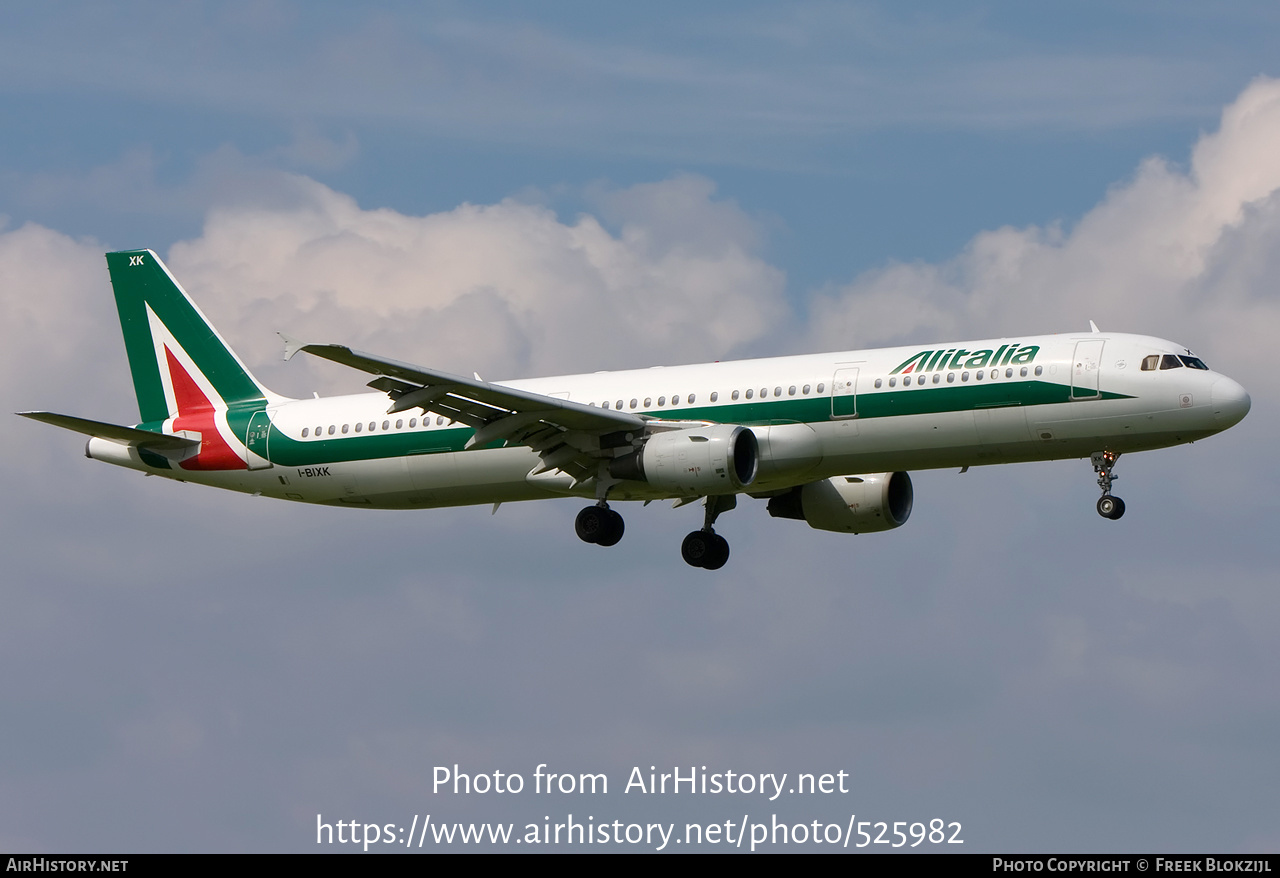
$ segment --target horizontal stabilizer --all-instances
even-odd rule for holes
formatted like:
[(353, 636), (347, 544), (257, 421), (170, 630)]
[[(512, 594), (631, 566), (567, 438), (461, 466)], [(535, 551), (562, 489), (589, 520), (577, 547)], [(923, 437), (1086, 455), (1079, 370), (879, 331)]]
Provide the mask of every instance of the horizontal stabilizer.
[(160, 452), (177, 452), (199, 447), (200, 440), (177, 435), (165, 434), (48, 412), (19, 412), (18, 415), (90, 436), (104, 439), (124, 445), (148, 449)]

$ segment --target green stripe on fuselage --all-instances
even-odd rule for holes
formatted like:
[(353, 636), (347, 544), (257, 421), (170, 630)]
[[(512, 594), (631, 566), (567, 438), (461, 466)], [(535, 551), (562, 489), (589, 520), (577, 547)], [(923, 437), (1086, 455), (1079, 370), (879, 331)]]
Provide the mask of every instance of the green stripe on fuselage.
[[(911, 415), (946, 413), (1016, 405), (1029, 406), (1071, 403), (1069, 386), (1036, 380), (1003, 380), (990, 383), (874, 391), (857, 395), (857, 418), (862, 420)], [(269, 441), (271, 462), (287, 467), (436, 453), (462, 450), (474, 431), (460, 424), (453, 427), (418, 428), (384, 433), (338, 436), (316, 440), (295, 440), (283, 435), (273, 425)], [(746, 401), (704, 406), (688, 406), (644, 413), (658, 418), (699, 420), (748, 425), (831, 421), (831, 396)], [(1129, 396), (1103, 391), (1100, 399), (1123, 399)], [(1086, 404), (1094, 400), (1075, 400), (1076, 404)]]

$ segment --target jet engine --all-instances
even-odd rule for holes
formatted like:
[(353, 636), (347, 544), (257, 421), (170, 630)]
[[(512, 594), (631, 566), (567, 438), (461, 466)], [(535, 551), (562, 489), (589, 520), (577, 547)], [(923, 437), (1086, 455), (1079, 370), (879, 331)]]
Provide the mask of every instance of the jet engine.
[(771, 516), (806, 521), (812, 528), (845, 533), (867, 533), (895, 529), (908, 520), (913, 504), (913, 487), (907, 472), (894, 472), (836, 477), (795, 487), (786, 493), (769, 499), (768, 510)]
[(610, 462), (610, 474), (616, 478), (643, 481), (656, 487), (679, 493), (706, 495), (731, 494), (748, 486), (754, 481), (758, 469), (759, 455), (757, 440), (750, 429), (736, 425), (714, 425), (658, 432), (650, 435), (639, 450)]

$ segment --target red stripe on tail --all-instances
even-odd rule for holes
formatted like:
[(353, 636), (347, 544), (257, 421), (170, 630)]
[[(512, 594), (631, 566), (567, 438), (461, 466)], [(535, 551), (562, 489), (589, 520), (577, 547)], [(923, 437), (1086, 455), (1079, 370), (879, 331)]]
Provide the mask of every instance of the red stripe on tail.
[(224, 470), (247, 469), (246, 461), (224, 440), (215, 423), (215, 419), (219, 414), (212, 403), (166, 346), (165, 353), (178, 411), (173, 423), (173, 430), (178, 431), (185, 430), (199, 432), (203, 438), (199, 455), (180, 462), (181, 467), (188, 470)]

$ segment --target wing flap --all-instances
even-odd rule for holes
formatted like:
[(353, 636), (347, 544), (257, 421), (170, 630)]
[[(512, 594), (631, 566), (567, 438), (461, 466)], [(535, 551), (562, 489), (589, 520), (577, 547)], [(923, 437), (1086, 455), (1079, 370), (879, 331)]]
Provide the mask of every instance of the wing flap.
[[(599, 408), (557, 398), (378, 357), (335, 344), (305, 344), (295, 348), (309, 354), (340, 363), (377, 376), (385, 376), (411, 384), (414, 388), (396, 398), (397, 404), (407, 396), (420, 390), (444, 389), (444, 393), (432, 400), (433, 393), (422, 395), (429, 411), (442, 404), (486, 421), (516, 413), (546, 412), (546, 420), (565, 428), (602, 432), (644, 429), (645, 420), (633, 414)], [(375, 386), (392, 394), (404, 388), (379, 380)], [(405, 407), (418, 407), (421, 403), (415, 402)]]
[(570, 475), (576, 484), (594, 476), (602, 459), (612, 456), (611, 449), (630, 445), (620, 434), (643, 434), (649, 419), (620, 411), (605, 409), (492, 383), (420, 367), (359, 352), (342, 345), (305, 344), (286, 338), (289, 354), (301, 351), (378, 376), (368, 386), (386, 392), (393, 402), (387, 413), (419, 408), (476, 430), (466, 447), (471, 448), (497, 442), (528, 446), (541, 456), (541, 464), (532, 471), (530, 476), (558, 469)]

